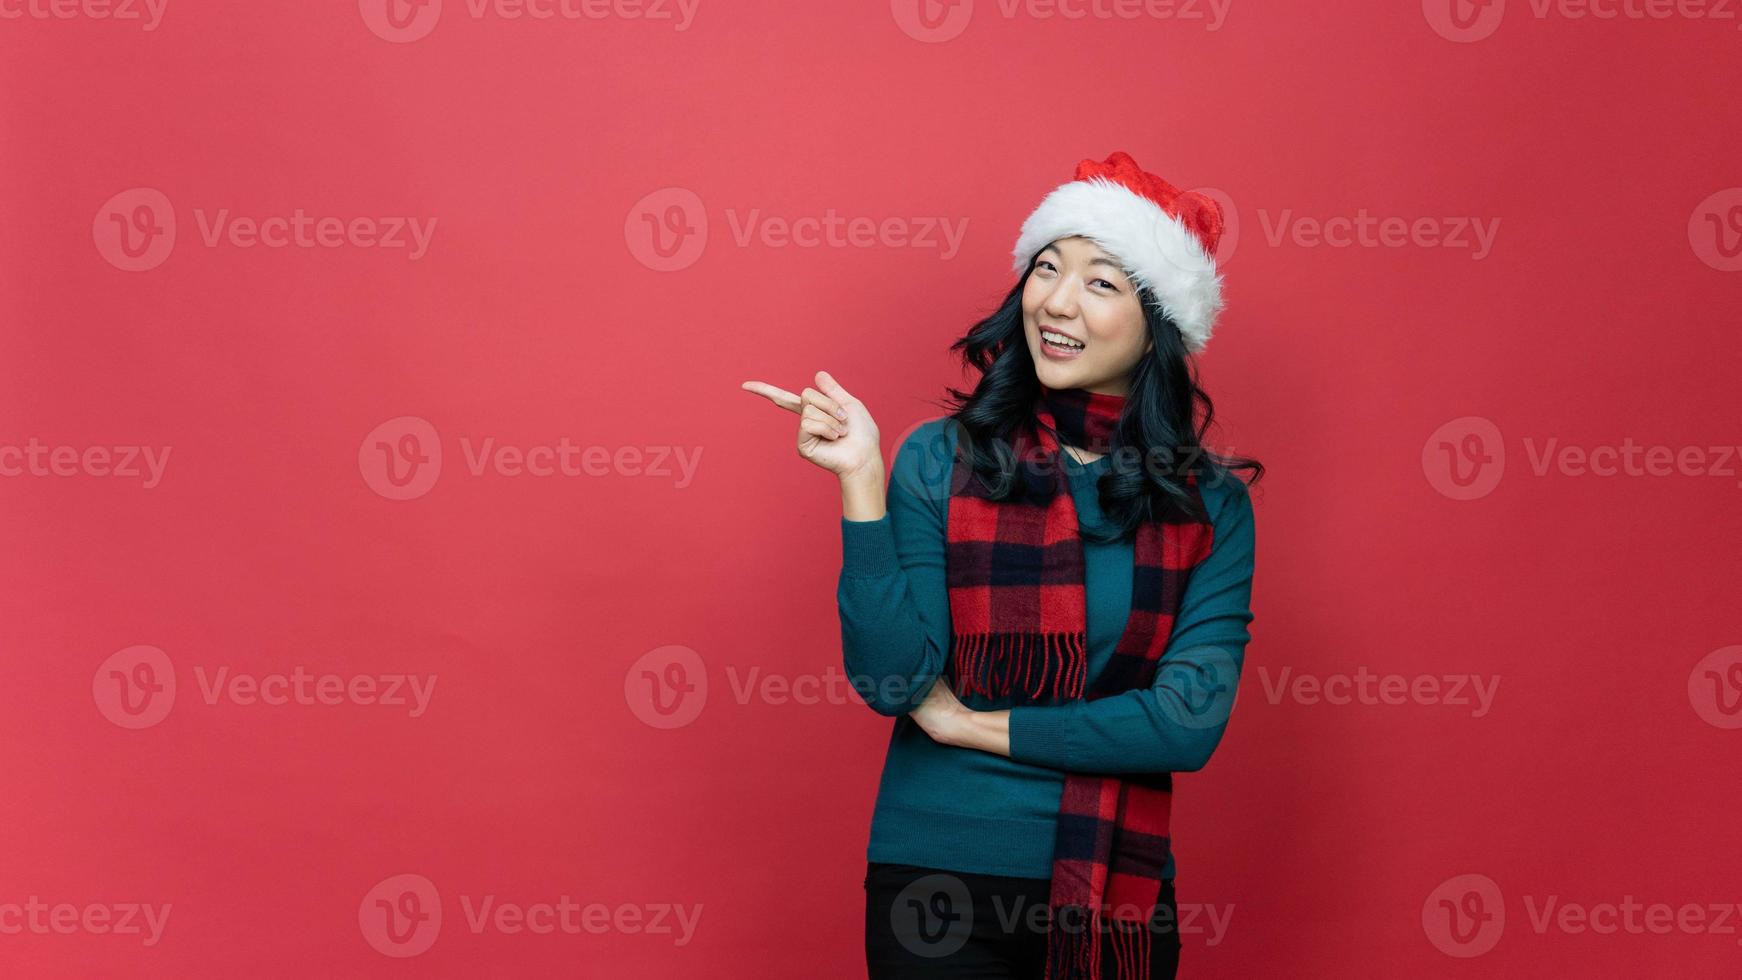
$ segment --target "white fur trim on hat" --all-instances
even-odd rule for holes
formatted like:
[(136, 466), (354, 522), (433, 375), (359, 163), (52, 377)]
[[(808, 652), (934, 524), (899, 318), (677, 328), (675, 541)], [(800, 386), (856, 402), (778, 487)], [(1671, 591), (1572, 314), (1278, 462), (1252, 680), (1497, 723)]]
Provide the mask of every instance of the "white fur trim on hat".
[(1063, 184), (1049, 194), (1023, 224), (1014, 251), (1014, 271), (1024, 273), (1037, 252), (1056, 239), (1080, 235), (1091, 239), (1120, 261), (1136, 285), (1149, 289), (1161, 312), (1179, 326), (1189, 350), (1196, 352), (1206, 345), (1223, 302), (1221, 293), (1222, 277), (1217, 273), (1214, 259), (1180, 220), (1169, 214), (1154, 201), (1102, 176)]

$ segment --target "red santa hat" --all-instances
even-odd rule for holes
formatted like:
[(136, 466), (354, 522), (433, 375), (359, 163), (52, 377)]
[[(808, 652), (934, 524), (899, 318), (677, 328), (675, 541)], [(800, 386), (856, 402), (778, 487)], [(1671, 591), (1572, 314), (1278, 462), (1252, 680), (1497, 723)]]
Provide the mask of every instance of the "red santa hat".
[(1214, 254), (1223, 229), (1223, 214), (1217, 201), (1195, 191), (1183, 193), (1162, 178), (1142, 170), (1129, 154), (1117, 150), (1104, 161), (1084, 160), (1077, 165), (1073, 180), (1054, 189), (1023, 223), (1014, 251), (1014, 271), (1025, 274), (1038, 251), (1057, 239), (1074, 236), (1088, 237), (1120, 261), (1134, 283), (1148, 290), (1158, 310), (1179, 327), (1190, 352), (1204, 348), (1223, 303)]

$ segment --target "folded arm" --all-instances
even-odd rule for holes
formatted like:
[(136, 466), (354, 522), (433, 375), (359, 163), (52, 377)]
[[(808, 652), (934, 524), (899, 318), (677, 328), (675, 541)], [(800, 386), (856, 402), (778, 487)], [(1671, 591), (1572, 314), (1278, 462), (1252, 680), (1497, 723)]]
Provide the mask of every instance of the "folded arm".
[(944, 730), (950, 742), (1010, 756), (1018, 761), (1073, 772), (1097, 773), (1197, 771), (1206, 764), (1225, 731), (1249, 638), (1250, 600), (1254, 561), (1253, 511), (1244, 486), (1231, 481), (1224, 493), (1205, 492), (1215, 530), (1211, 554), (1191, 573), (1167, 648), (1149, 687), (1091, 701), (980, 712), (941, 705), (953, 720)]

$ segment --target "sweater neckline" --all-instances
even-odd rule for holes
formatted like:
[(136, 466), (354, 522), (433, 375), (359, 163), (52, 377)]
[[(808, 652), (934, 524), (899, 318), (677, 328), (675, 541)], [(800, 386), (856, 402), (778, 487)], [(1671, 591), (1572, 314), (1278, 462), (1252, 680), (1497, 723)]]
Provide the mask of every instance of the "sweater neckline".
[(1069, 453), (1062, 450), (1058, 451), (1068, 467), (1083, 470), (1091, 469), (1106, 463), (1110, 456), (1104, 454), (1092, 461), (1087, 463), (1080, 462)]

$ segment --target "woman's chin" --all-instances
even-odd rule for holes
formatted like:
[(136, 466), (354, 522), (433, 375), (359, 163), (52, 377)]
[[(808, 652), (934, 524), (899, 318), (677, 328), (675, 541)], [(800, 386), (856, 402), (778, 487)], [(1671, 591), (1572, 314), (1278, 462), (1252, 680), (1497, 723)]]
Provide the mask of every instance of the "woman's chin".
[(1079, 386), (1080, 371), (1074, 369), (1074, 366), (1062, 366), (1050, 361), (1042, 361), (1036, 364), (1037, 379), (1048, 388), (1063, 389)]

